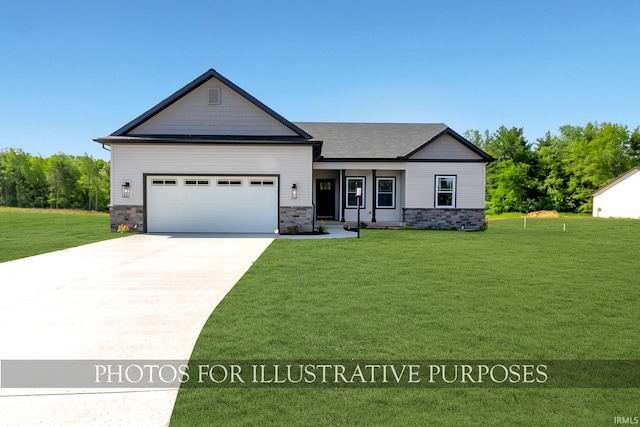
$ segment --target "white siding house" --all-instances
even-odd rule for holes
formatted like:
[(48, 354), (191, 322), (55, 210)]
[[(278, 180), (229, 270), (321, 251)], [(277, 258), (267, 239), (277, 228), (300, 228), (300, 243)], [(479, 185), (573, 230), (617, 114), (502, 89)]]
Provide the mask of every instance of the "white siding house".
[(640, 218), (640, 167), (634, 167), (602, 188), (593, 193), (593, 217)]
[(356, 221), (355, 191), (362, 188), (361, 220), (373, 223), (404, 223), (414, 227), (478, 229), (484, 219), (485, 167), (492, 158), (443, 124), (336, 123), (290, 122), (212, 69), (110, 135), (94, 140), (111, 148), (111, 228), (115, 231), (121, 223), (148, 232), (290, 232), (293, 228), (311, 232), (317, 220)]

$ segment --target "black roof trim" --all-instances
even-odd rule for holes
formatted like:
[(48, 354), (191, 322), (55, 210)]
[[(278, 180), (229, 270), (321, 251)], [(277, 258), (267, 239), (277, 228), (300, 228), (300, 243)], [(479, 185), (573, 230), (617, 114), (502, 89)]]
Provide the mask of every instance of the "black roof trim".
[(401, 162), (424, 163), (486, 163), (488, 160), (480, 159), (408, 159), (403, 157), (393, 158), (327, 158), (322, 157), (318, 161), (327, 163), (338, 162)]
[(306, 140), (313, 138), (303, 130), (290, 122), (280, 115), (255, 98), (247, 92), (211, 68), (200, 76), (164, 100), (124, 126), (112, 133), (111, 136), (123, 136), (132, 130), (156, 115), (175, 102), (199, 87), (210, 79), (215, 78), (268, 114), (301, 137)]
[(232, 136), (228, 138), (212, 139), (207, 137), (203, 138), (183, 139), (185, 138), (164, 138), (148, 137), (142, 138), (126, 136), (109, 136), (107, 137), (94, 139), (95, 142), (106, 145), (133, 144), (172, 144), (195, 145), (217, 145), (234, 144), (257, 145), (299, 145), (317, 147), (322, 147), (322, 141), (308, 141), (295, 137), (288, 137), (294, 139), (288, 140), (281, 137), (274, 138), (268, 137), (243, 137), (239, 138)]
[[(478, 155), (488, 163), (496, 160), (491, 156), (478, 147), (467, 140), (452, 129), (448, 127), (447, 128), (420, 146), (404, 156), (398, 157), (407, 160), (412, 156), (432, 143), (444, 135), (447, 134), (451, 136), (459, 142)], [(438, 161), (443, 161), (441, 160), (435, 160)]]
[(287, 143), (290, 142), (304, 142), (308, 143), (309, 141), (298, 136), (280, 136), (226, 135), (130, 135), (116, 136), (110, 135), (110, 136), (94, 139), (94, 141), (107, 144), (117, 142), (117, 143), (124, 142), (132, 143), (139, 142), (172, 142), (189, 143), (227, 141), (236, 141), (240, 142), (245, 141), (271, 141)]

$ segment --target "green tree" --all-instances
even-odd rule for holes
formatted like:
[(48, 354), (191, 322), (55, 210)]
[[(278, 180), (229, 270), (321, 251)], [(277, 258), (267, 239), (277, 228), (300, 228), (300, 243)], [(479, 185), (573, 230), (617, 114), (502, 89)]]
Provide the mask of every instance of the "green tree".
[(636, 144), (635, 137), (631, 134), (626, 126), (606, 122), (601, 124), (589, 122), (585, 127), (565, 125), (560, 128), (560, 137), (565, 148), (564, 153), (564, 166), (568, 179), (567, 189), (570, 195), (571, 204), (578, 212), (589, 212), (591, 208), (591, 193), (626, 171), (633, 165), (634, 160), (628, 156), (633, 150), (632, 145)]
[(76, 185), (80, 176), (80, 172), (72, 157), (64, 154), (57, 154), (49, 157), (49, 172), (47, 177), (51, 190), (48, 201), (51, 206), (57, 208), (81, 208), (84, 204), (82, 203), (83, 197), (80, 197), (81, 203), (76, 202), (78, 198), (75, 192)]
[(487, 166), (487, 195), (491, 211), (498, 212), (516, 211), (524, 212), (534, 209), (537, 195), (537, 181), (535, 176), (537, 164), (535, 154), (524, 136), (522, 128), (508, 128), (501, 126), (496, 132), (484, 138), (483, 149), (497, 160)]

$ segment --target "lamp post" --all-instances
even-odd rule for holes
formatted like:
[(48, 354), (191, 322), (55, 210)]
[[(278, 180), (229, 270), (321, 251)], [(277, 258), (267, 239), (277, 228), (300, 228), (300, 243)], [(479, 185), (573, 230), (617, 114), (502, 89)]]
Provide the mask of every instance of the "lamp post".
[(356, 189), (356, 193), (357, 213), (357, 237), (359, 240), (360, 236), (360, 209), (362, 194), (362, 187), (358, 186)]

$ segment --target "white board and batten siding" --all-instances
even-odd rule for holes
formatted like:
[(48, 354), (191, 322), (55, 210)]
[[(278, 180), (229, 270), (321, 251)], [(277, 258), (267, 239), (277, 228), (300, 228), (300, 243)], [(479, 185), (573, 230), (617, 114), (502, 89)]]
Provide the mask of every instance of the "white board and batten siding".
[(593, 202), (593, 216), (607, 218), (640, 218), (640, 168), (635, 168), (622, 175), (620, 180), (602, 188), (594, 193)]
[[(160, 135), (164, 134), (179, 135), (242, 135), (279, 136), (296, 136), (294, 132), (215, 78), (210, 80), (175, 102), (131, 131), (130, 135)], [(220, 102), (216, 104), (209, 104), (209, 89), (220, 88)]]
[[(111, 154), (112, 174), (112, 182), (111, 201), (112, 205), (133, 205), (142, 206), (144, 201), (143, 188), (143, 174), (158, 176), (164, 174), (176, 175), (243, 176), (279, 176), (280, 206), (297, 206), (306, 207), (312, 205), (312, 146), (286, 145), (277, 146), (269, 145), (219, 145), (165, 144), (149, 145), (135, 144), (129, 145), (121, 144), (112, 146)], [(130, 198), (122, 198), (121, 185), (126, 182), (130, 182)], [(290, 189), (294, 183), (298, 189), (297, 199), (292, 199)]]

